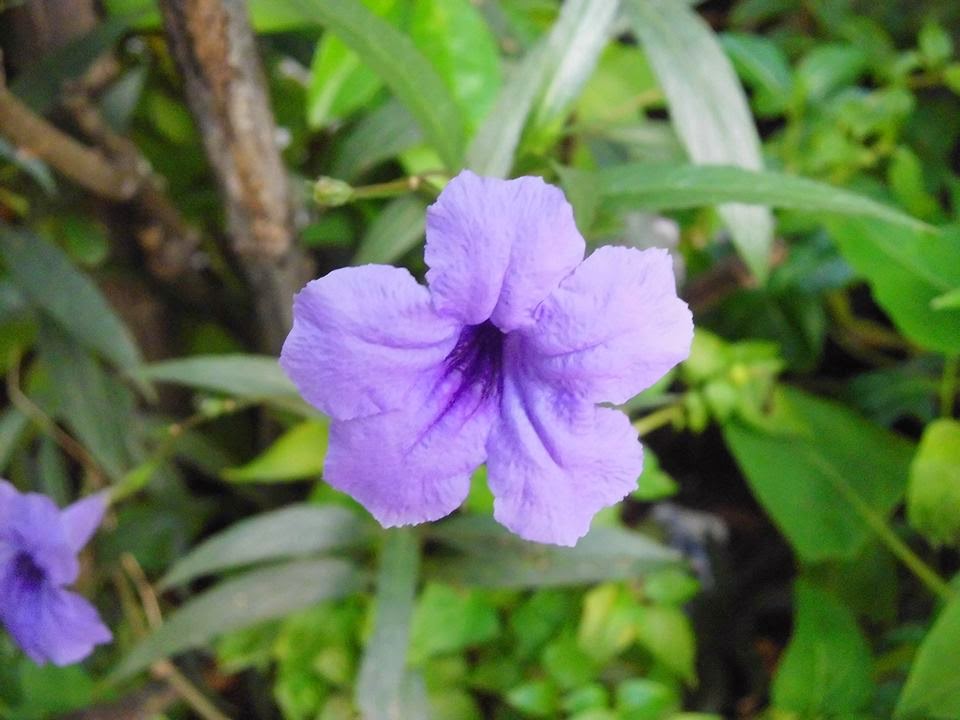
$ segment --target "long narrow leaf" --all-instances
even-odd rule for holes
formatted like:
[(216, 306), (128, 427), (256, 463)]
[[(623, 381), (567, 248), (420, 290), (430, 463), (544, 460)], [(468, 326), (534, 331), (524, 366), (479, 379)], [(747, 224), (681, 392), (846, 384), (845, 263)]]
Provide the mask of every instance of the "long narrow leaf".
[(122, 369), (130, 369), (140, 364), (140, 354), (131, 334), (92, 281), (77, 269), (59, 248), (35, 235), (0, 225), (0, 254), (10, 273), (10, 278), (24, 295), (78, 342)]
[(373, 263), (393, 263), (413, 248), (424, 236), (427, 204), (421, 197), (410, 195), (398, 198), (389, 203), (375, 218), (363, 238), (353, 260), (354, 264)]
[(480, 174), (501, 177), (506, 176), (511, 170), (523, 130), (538, 98), (544, 97), (544, 118), (552, 117), (554, 111), (577, 94), (604, 45), (598, 38), (604, 37), (617, 4), (616, 0), (569, 0), (563, 4), (559, 17), (547, 36), (532, 49), (515, 69), (501, 91), (492, 111), (480, 127), (467, 152), (467, 166)]
[(428, 528), (431, 537), (460, 550), (464, 554), (435, 562), (430, 568), (432, 578), (472, 586), (503, 588), (539, 587), (585, 584), (601, 581), (638, 577), (648, 571), (681, 562), (677, 553), (636, 532), (610, 527), (595, 527), (572, 549), (526, 542), (509, 533), (488, 517), (462, 516)]
[(531, 130), (535, 132), (561, 118), (575, 100), (592, 73), (609, 38), (610, 30), (618, 9), (619, 0), (598, 0), (584, 5), (579, 28), (571, 43), (565, 48), (550, 76), (541, 97), (537, 103), (531, 123)]
[(252, 564), (335, 550), (361, 543), (369, 537), (367, 527), (349, 510), (336, 506), (295, 505), (241, 521), (206, 540), (177, 562), (159, 584), (164, 588), (183, 584), (198, 577)]
[(398, 154), (422, 142), (422, 133), (416, 121), (399, 101), (392, 99), (362, 118), (353, 129), (336, 151), (333, 167), (330, 174), (334, 177), (350, 181), (379, 163), (394, 157)]
[(278, 0), (272, 6), (288, 6), (298, 12), (303, 19), (323, 25), (334, 33), (362, 59), (387, 85), (417, 120), (428, 140), (451, 170), (459, 169), (463, 159), (465, 122), (453, 98), (438, 74), (409, 38), (356, 0)]
[(323, 600), (343, 597), (357, 591), (363, 585), (363, 577), (351, 563), (335, 558), (307, 561), (298, 561), (254, 571), (223, 583), (188, 602), (171, 615), (157, 631), (135, 647), (114, 672), (115, 680), (128, 677), (146, 668), (156, 660), (204, 645), (210, 639), (226, 632), (250, 626), (262, 621), (282, 617)]
[(363, 657), (356, 688), (356, 702), (366, 720), (386, 720), (411, 717), (405, 706), (404, 680), (410, 630), (419, 564), (419, 550), (416, 537), (407, 529), (389, 530), (385, 537), (378, 576), (374, 628)]
[(604, 198), (615, 204), (621, 203), (652, 210), (670, 210), (733, 202), (746, 203), (821, 213), (862, 216), (885, 220), (905, 228), (934, 232), (932, 227), (893, 208), (853, 192), (805, 178), (772, 172), (754, 171), (732, 166), (627, 164), (607, 168), (597, 172), (596, 181)]
[(316, 417), (319, 413), (302, 400), (294, 386), (282, 371), (275, 357), (259, 355), (235, 354), (196, 356), (148, 364), (137, 368), (133, 376), (142, 381), (178, 384), (207, 392), (222, 393), (248, 400), (261, 401), (307, 417)]
[[(725, 164), (758, 170), (762, 168), (759, 138), (743, 91), (730, 62), (709, 26), (687, 4), (673, 0), (625, 0), (634, 30), (640, 39), (668, 100), (671, 118), (693, 161), (702, 164)], [(731, 231), (734, 245), (758, 280), (765, 280), (773, 238), (773, 222), (769, 209), (727, 205), (720, 208), (721, 214)]]

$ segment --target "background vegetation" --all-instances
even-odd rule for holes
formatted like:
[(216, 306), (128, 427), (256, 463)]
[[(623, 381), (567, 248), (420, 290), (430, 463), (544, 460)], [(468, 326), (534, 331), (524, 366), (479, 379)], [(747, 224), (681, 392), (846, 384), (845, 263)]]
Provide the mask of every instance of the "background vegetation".
[[(960, 6), (951, 2), (565, 0), (248, 0), (161, 0), (78, 0), (0, 2), (5, 81), (0, 92), (0, 355), (8, 403), (0, 414), (0, 470), (21, 489), (45, 492), (62, 504), (90, 490), (111, 485), (115, 506), (87, 558), (80, 588), (94, 599), (117, 638), (80, 667), (35, 667), (0, 634), (0, 717), (139, 717), (370, 718), (641, 720), (960, 717), (960, 562), (960, 424), (957, 420), (960, 285)], [(464, 510), (441, 523), (389, 533), (321, 480), (327, 424), (299, 399), (274, 360), (289, 323), (289, 297), (307, 279), (347, 264), (395, 262), (421, 275), (424, 210), (447, 178), (464, 166), (489, 175), (539, 174), (565, 188), (588, 242), (669, 247), (699, 330), (690, 359), (664, 382), (628, 404), (647, 449), (647, 465), (634, 496), (598, 517), (591, 533), (575, 550), (536, 546), (510, 537), (493, 523), (482, 469)]]

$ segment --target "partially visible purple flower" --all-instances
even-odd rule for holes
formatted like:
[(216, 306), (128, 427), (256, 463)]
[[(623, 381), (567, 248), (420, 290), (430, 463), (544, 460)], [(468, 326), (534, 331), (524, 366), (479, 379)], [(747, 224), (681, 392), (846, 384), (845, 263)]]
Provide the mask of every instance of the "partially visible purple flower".
[(38, 494), (22, 494), (6, 481), (0, 480), (0, 620), (14, 640), (33, 661), (39, 664), (50, 662), (61, 666), (78, 662), (90, 654), (96, 645), (109, 642), (113, 637), (101, 621), (94, 607), (78, 595), (65, 589), (77, 579), (79, 568), (77, 555), (99, 526), (106, 508), (106, 498), (101, 494), (90, 496), (60, 511), (48, 497)]
[(654, 383), (689, 353), (693, 324), (687, 306), (677, 298), (670, 257), (666, 251), (603, 247), (584, 259), (585, 244), (561, 191), (531, 176), (505, 182), (464, 172), (451, 181), (427, 214), (427, 288), (418, 284), (406, 270), (376, 265), (336, 270), (308, 284), (295, 298), (293, 327), (283, 347), (281, 363), (306, 400), (333, 418), (324, 478), (362, 503), (386, 527), (438, 519), (458, 508), (468, 493), (471, 473), (486, 460), (496, 519), (522, 538), (571, 546), (586, 533), (597, 510), (618, 501), (634, 488), (642, 466), (642, 449), (626, 415), (597, 403), (621, 403)]

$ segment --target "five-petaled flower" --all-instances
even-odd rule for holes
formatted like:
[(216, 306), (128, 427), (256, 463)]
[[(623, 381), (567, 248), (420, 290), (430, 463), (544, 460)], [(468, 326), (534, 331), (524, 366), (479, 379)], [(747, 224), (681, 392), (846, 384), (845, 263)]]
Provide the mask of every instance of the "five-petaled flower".
[(352, 495), (386, 527), (416, 523), (445, 517), (466, 499), (472, 472), (486, 460), (496, 519), (522, 538), (571, 546), (586, 533), (596, 511), (621, 499), (634, 488), (642, 466), (642, 449), (626, 415), (599, 402), (622, 403), (649, 386), (687, 356), (692, 336), (692, 314), (677, 296), (671, 260), (666, 251), (604, 246), (584, 259), (585, 245), (562, 191), (534, 177), (506, 181), (480, 177), (466, 170), (451, 181), (427, 212), (427, 288), (417, 283), (407, 270), (378, 265), (339, 269), (307, 284), (294, 301), (294, 324), (281, 353), (281, 363), (305, 399), (333, 419), (324, 476), (331, 485)]
[(48, 497), (38, 494), (20, 494), (10, 483), (0, 480), (0, 620), (15, 641), (34, 662), (66, 665), (80, 661), (90, 654), (94, 646), (111, 641), (111, 634), (101, 621), (94, 607), (78, 595), (65, 589), (77, 579), (79, 572), (77, 555), (98, 527), (106, 509), (106, 498), (98, 493), (61, 510)]

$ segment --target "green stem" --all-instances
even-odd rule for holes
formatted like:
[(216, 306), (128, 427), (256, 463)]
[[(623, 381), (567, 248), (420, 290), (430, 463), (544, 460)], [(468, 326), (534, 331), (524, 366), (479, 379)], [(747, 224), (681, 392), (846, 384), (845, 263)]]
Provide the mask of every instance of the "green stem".
[(428, 177), (447, 174), (439, 171), (420, 174), (382, 183), (372, 184), (354, 188), (351, 200), (387, 198), (402, 195), (419, 190)]
[(419, 174), (381, 183), (377, 183), (358, 187), (353, 187), (344, 181), (324, 176), (317, 179), (313, 186), (314, 201), (325, 208), (338, 207), (357, 200), (390, 198), (404, 195), (420, 190), (430, 178), (448, 178), (450, 174), (445, 171), (429, 171)]
[(666, 425), (682, 419), (683, 414), (681, 405), (675, 403), (661, 408), (635, 421), (633, 425), (641, 437)]
[(244, 410), (252, 405), (252, 401), (238, 401), (229, 399), (223, 401), (216, 410), (199, 412), (180, 422), (172, 424), (165, 429), (163, 438), (154, 451), (146, 460), (129, 472), (116, 484), (111, 488), (109, 500), (112, 505), (140, 491), (147, 485), (161, 466), (173, 453), (179, 440), (186, 431), (206, 422)]
[(960, 355), (946, 356), (943, 374), (940, 386), (940, 413), (943, 418), (952, 418), (955, 399), (958, 389), (958, 379), (960, 379)]

